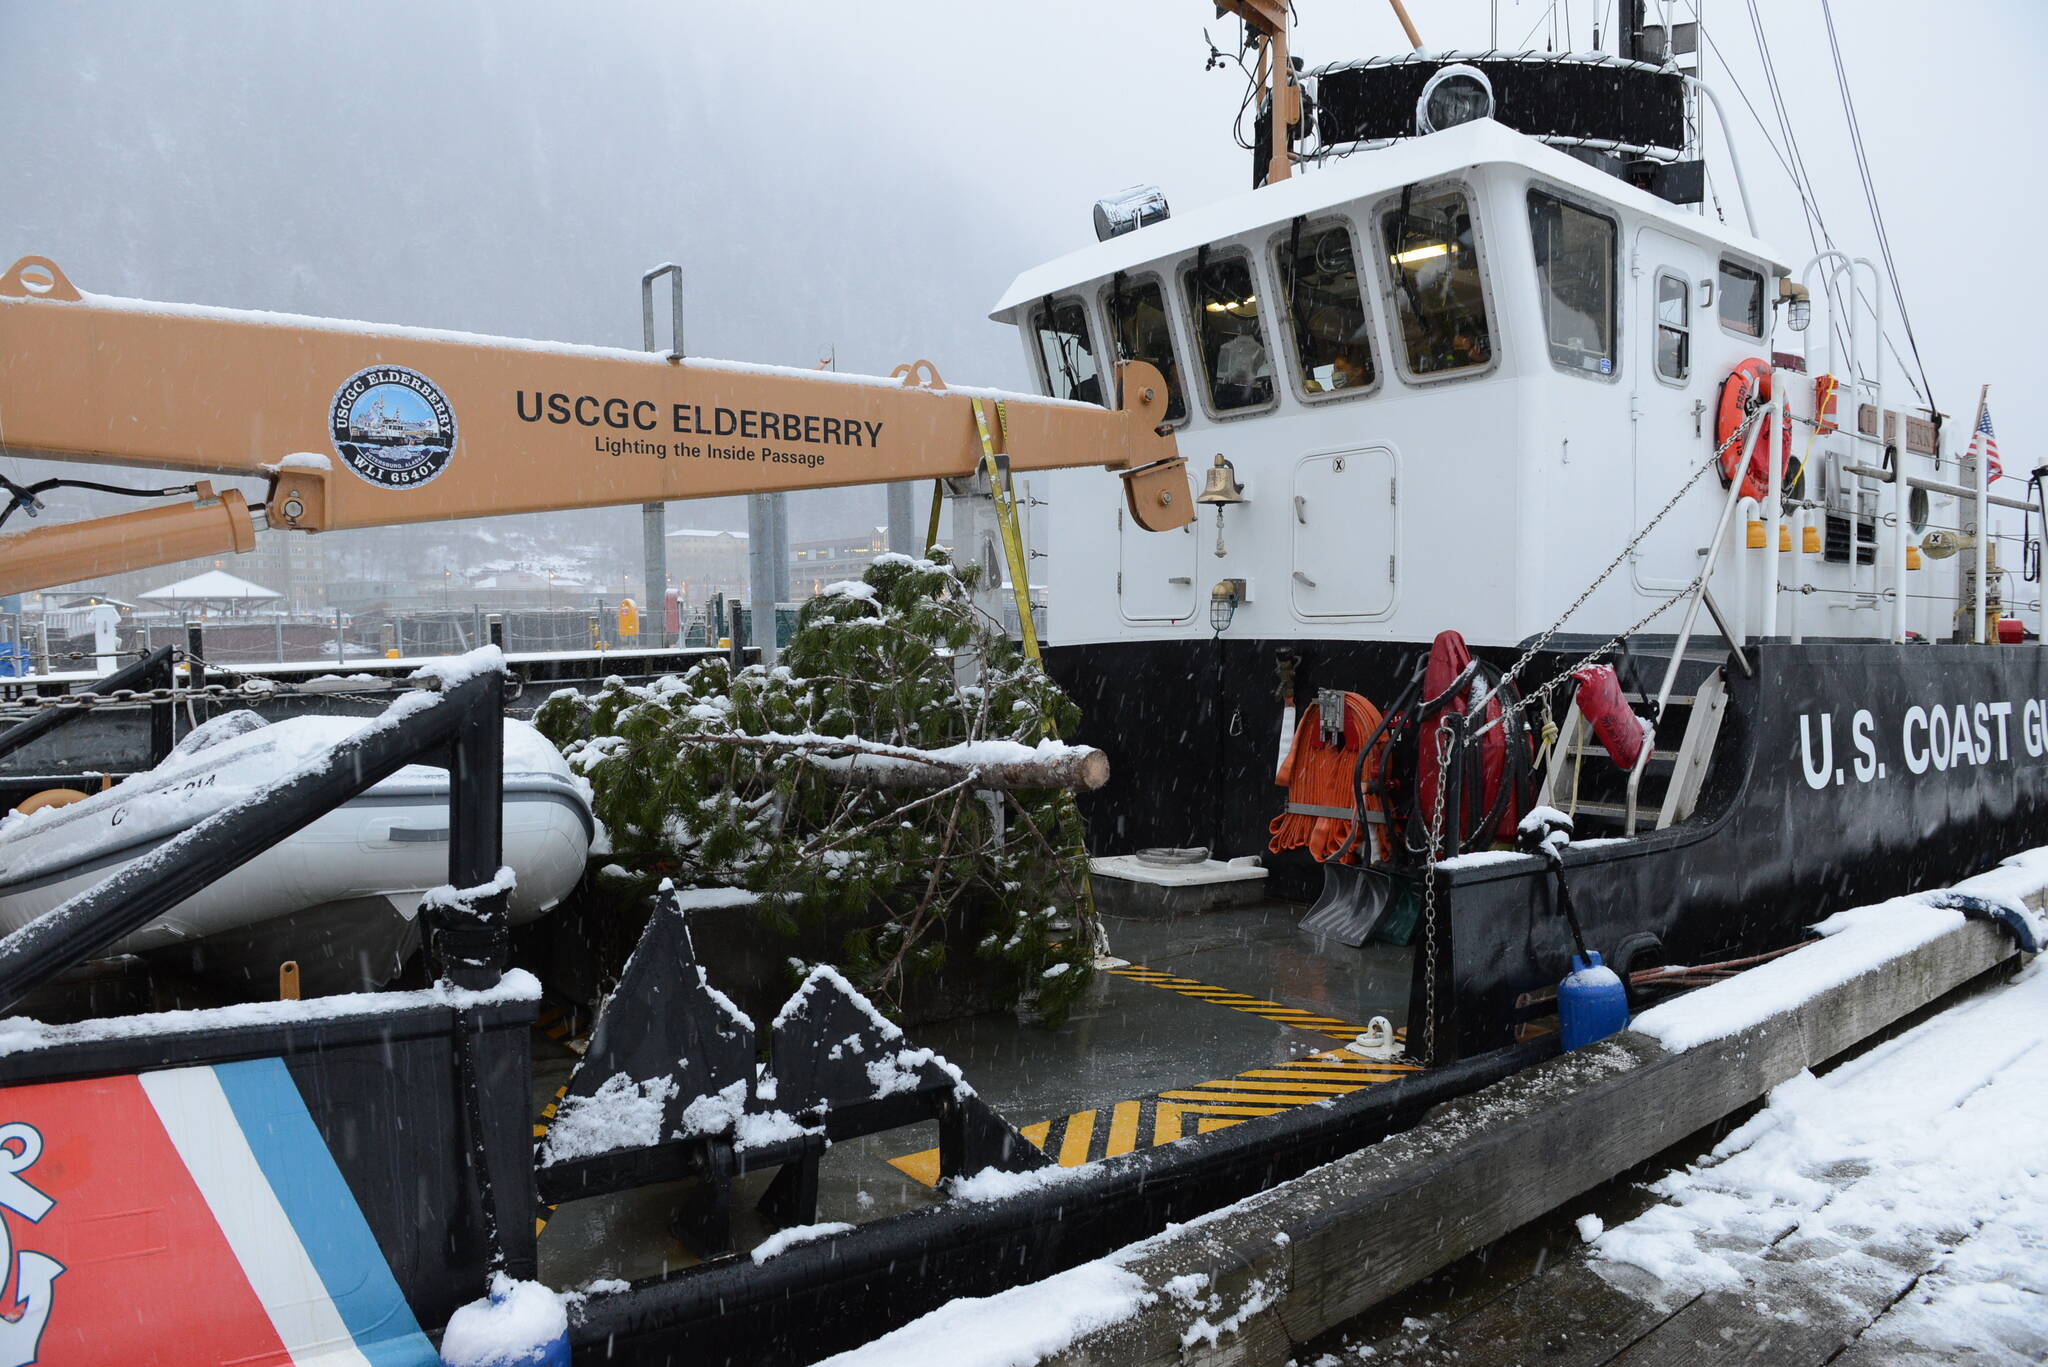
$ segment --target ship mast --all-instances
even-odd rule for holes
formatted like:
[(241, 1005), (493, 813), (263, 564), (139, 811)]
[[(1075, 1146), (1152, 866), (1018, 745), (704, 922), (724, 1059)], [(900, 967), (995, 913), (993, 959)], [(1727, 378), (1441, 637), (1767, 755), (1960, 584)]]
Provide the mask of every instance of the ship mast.
[[(1290, 178), (1292, 169), (1290, 130), (1301, 121), (1300, 91), (1292, 78), (1288, 39), (1289, 0), (1217, 0), (1217, 9), (1237, 15), (1257, 39), (1258, 46), (1253, 85), (1264, 93), (1270, 115), (1268, 126), (1268, 163), (1264, 183), (1270, 184)], [(1423, 42), (1402, 0), (1388, 0), (1413, 49), (1420, 52)]]
[(1267, 185), (1291, 177), (1290, 138), (1287, 131), (1300, 120), (1299, 92), (1292, 82), (1287, 43), (1288, 0), (1219, 0), (1218, 8), (1237, 15), (1258, 39), (1259, 48), (1253, 83), (1265, 91), (1269, 108)]

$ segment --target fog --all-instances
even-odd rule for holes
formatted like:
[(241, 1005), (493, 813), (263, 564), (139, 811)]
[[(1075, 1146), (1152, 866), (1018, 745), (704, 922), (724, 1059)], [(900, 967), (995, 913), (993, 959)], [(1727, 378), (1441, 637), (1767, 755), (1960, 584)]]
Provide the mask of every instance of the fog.
[[(1090, 242), (1091, 200), (1136, 181), (1157, 182), (1182, 207), (1244, 190), (1250, 161), (1230, 140), (1244, 81), (1234, 66), (1206, 72), (1203, 28), (1234, 52), (1237, 23), (1181, 0), (753, 4), (356, 3), (345, 7), (234, 3), (51, 5), (0, 2), (0, 126), (10, 152), (0, 257), (48, 254), (88, 291), (637, 347), (639, 272), (666, 259), (684, 264), (691, 354), (872, 372), (925, 356), (951, 381), (1029, 387), (1020, 347), (985, 311), (1020, 269)], [(2043, 448), (2042, 345), (2022, 319), (2043, 313), (2041, 271), (2027, 267), (2043, 193), (2028, 150), (2047, 101), (2032, 69), (2048, 49), (2048, 12), (2031, 3), (1927, 5), (1870, 1), (1835, 6), (1849, 72), (1905, 291), (1940, 406), (1966, 426), (1988, 381), (2008, 468), (2029, 468)], [(1832, 235), (1851, 252), (1876, 254), (1816, 0), (1775, 0), (1764, 8), (1780, 77)], [(1765, 234), (1796, 264), (1811, 251), (1797, 199), (1735, 83), (1775, 129), (1745, 5), (1713, 0), (1707, 77), (1722, 91)], [(1435, 0), (1410, 6), (1432, 47), (1513, 45), (1589, 44), (1593, 5)], [(1310, 64), (1406, 47), (1384, 4), (1302, 0), (1295, 49)], [(873, 490), (796, 497), (793, 534), (824, 535), (881, 520), (882, 496)], [(670, 525), (744, 527), (743, 505), (729, 499), (671, 509)], [(572, 520), (580, 538), (638, 540), (629, 509)], [(1734, 218), (1740, 202), (1724, 163), (1715, 170), (1716, 204)]]

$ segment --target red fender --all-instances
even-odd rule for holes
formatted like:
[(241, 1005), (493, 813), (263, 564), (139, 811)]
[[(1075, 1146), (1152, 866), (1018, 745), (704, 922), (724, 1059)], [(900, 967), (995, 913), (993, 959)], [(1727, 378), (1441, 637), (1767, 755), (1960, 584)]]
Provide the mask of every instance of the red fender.
[(1645, 738), (1643, 725), (1625, 700), (1613, 666), (1602, 663), (1573, 670), (1573, 677), (1578, 681), (1577, 700), (1581, 714), (1591, 726), (1612, 761), (1623, 770), (1632, 770), (1640, 757)]

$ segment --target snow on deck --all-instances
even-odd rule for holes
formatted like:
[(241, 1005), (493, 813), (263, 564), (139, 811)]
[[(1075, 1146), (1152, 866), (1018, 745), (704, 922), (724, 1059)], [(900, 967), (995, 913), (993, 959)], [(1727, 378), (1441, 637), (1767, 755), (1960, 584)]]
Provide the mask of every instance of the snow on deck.
[[(1656, 1186), (1666, 1203), (1609, 1231), (1593, 1216), (1579, 1223), (1606, 1269), (1660, 1306), (1681, 1307), (1708, 1294), (1729, 1297), (1732, 1315), (1789, 1315), (1853, 1337), (1860, 1328), (1876, 1363), (1920, 1350), (1945, 1358), (1974, 1348), (1979, 1362), (2038, 1362), (2048, 1353), (2048, 1102), (2048, 970), (2035, 962), (2014, 981), (1956, 1007), (1820, 1079), (1805, 1071), (1769, 1093), (1769, 1105), (1698, 1164)], [(1155, 1287), (1133, 1269), (1195, 1227), (1274, 1200), (1275, 1188), (1046, 1279), (985, 1298), (960, 1299), (819, 1367), (920, 1367), (937, 1360), (969, 1367), (1020, 1367), (1069, 1350), (1169, 1297), (1198, 1312), (1182, 1344), (1215, 1343), (1285, 1292), (1255, 1283), (1228, 1306), (1199, 1271)], [(1821, 942), (1645, 1013), (1633, 1026), (1677, 1051), (1731, 1036), (1958, 928), (1963, 916), (1916, 895), (1842, 913), (1819, 924)], [(2048, 847), (2019, 854), (1954, 889), (2010, 905), (2048, 893)], [(1080, 1170), (1052, 1169), (1018, 1178), (985, 1173), (964, 1183), (968, 1194), (997, 1199)]]

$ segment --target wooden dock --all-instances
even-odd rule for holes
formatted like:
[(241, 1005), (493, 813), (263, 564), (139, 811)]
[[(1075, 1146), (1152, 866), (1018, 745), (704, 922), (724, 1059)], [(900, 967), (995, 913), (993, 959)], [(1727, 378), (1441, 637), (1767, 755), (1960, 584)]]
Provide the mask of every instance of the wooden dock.
[[(1301, 1349), (1411, 1286), (1730, 1115), (1801, 1072), (1819, 1066), (1967, 983), (2016, 959), (2013, 939), (1991, 924), (1972, 920), (1728, 1036), (1676, 1051), (1631, 1030), (1442, 1106), (1420, 1125), (1116, 1259), (1154, 1293), (1133, 1315), (1088, 1333), (1042, 1361), (1078, 1367), (1313, 1362)], [(1852, 1297), (1817, 1298), (1802, 1287), (1796, 1240), (1764, 1257), (1766, 1284), (1659, 1305), (1647, 1275), (1639, 1290), (1571, 1258), (1532, 1274), (1459, 1317), (1380, 1339), (1378, 1361), (1484, 1363), (1873, 1362), (1836, 1356), (1860, 1328), (1913, 1284), (1939, 1250), (1933, 1234), (1924, 1245), (1868, 1249), (1873, 1273)]]

